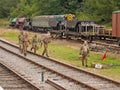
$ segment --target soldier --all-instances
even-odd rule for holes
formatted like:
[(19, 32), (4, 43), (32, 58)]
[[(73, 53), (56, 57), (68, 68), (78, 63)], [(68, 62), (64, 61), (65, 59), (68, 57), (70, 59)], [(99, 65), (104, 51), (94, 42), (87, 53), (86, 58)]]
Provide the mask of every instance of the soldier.
[(28, 34), (26, 32), (25, 35), (23, 37), (23, 52), (26, 57), (27, 53), (28, 43), (30, 44), (30, 42), (28, 38)]
[(46, 37), (43, 39), (44, 49), (42, 55), (46, 54), (47, 57), (49, 57), (48, 52), (48, 43), (50, 43), (51, 42), (50, 37)]
[(82, 66), (84, 66), (84, 62), (86, 67), (88, 66), (87, 63), (89, 51), (89, 49), (87, 41), (84, 41), (84, 42), (81, 48), (80, 49), (80, 55), (82, 55)]
[(24, 37), (23, 31), (21, 31), (19, 37), (18, 35), (19, 43), (19, 49), (22, 54), (23, 52), (23, 35)]
[(36, 53), (36, 51), (38, 48), (38, 39), (36, 33), (32, 40), (32, 45), (31, 52), (33, 48), (34, 49), (34, 53)]

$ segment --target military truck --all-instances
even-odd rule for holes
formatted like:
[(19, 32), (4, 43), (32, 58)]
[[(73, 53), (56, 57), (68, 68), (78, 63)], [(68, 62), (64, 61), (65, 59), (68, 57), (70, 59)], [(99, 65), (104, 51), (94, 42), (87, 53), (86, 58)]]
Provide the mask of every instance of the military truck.
[(51, 26), (49, 24), (50, 17), (51, 18), (53, 17), (48, 15), (42, 15), (44, 16), (39, 16), (33, 17), (32, 22), (32, 31), (39, 32), (48, 32), (51, 28)]

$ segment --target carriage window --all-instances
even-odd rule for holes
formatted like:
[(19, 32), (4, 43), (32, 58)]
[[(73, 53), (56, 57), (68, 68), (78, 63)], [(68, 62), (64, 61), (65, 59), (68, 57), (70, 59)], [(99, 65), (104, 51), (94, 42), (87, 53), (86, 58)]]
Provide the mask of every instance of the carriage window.
[(86, 27), (84, 26), (81, 27), (82, 30), (80, 31), (85, 32), (86, 31)]
[(88, 32), (92, 32), (93, 30), (93, 26), (88, 26), (87, 29)]

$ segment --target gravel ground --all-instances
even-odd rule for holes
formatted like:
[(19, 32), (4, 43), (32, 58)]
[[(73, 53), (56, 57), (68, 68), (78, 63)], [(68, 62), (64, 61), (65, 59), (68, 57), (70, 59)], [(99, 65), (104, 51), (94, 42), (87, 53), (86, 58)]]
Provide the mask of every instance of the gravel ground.
[(0, 63), (0, 86), (5, 90), (11, 90), (9, 89), (14, 90), (12, 89), (17, 90), (37, 90), (25, 81), (23, 80), (15, 74), (6, 68), (2, 65)]
[[(32, 67), (30, 67), (32, 66), (28, 64), (30, 63), (23, 61), (25, 60), (19, 59), (21, 58), (16, 57), (13, 55), (8, 53), (1, 49), (0, 50), (0, 56), (1, 62), (4, 62), (5, 63), (20, 74), (29, 80), (36, 85), (42, 88), (40, 89), (43, 90), (56, 90), (56, 89), (49, 85), (45, 83), (41, 83), (41, 72), (36, 71), (38, 70), (34, 71), (34, 68), (36, 68), (36, 66)], [(36, 74), (37, 73), (39, 74)]]

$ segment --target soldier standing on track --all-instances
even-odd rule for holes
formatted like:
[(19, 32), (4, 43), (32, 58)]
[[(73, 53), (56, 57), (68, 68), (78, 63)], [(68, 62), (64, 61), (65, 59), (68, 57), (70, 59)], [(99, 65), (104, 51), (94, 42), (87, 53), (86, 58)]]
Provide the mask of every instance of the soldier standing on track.
[(23, 37), (23, 52), (26, 57), (27, 53), (28, 43), (30, 44), (30, 42), (28, 38), (28, 34), (26, 32), (25, 35)]
[(23, 38), (24, 34), (23, 31), (21, 31), (19, 37), (18, 35), (19, 43), (19, 49), (22, 54), (23, 52)]
[(34, 49), (34, 53), (36, 53), (36, 51), (38, 48), (38, 39), (36, 33), (32, 40), (32, 45), (31, 52), (33, 48)]
[(45, 53), (47, 57), (49, 57), (48, 52), (48, 44), (51, 42), (50, 37), (45, 37), (43, 40), (44, 45), (44, 49), (42, 55), (44, 56)]
[(86, 67), (88, 66), (87, 63), (89, 51), (89, 47), (87, 41), (84, 41), (84, 42), (81, 48), (80, 49), (80, 55), (82, 55), (82, 66), (84, 66), (84, 62)]

